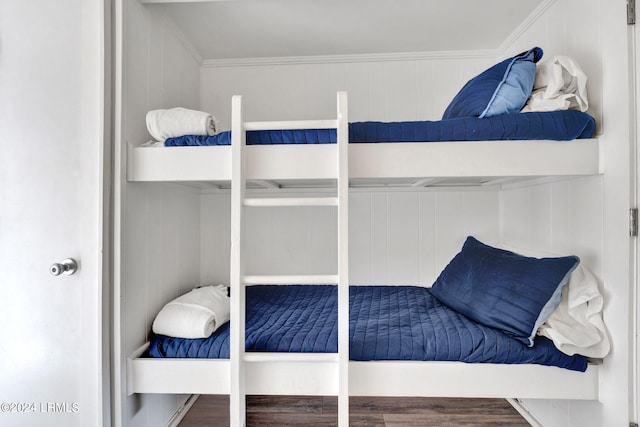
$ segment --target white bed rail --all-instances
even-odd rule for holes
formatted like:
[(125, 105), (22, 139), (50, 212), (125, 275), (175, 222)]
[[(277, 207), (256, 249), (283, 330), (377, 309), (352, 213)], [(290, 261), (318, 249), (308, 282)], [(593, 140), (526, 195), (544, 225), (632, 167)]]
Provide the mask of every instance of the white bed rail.
[[(255, 370), (251, 367), (262, 364), (284, 363), (292, 369), (294, 365), (299, 366), (301, 373), (308, 369), (308, 363), (325, 364), (328, 369), (324, 375), (332, 373), (338, 390), (320, 389), (311, 391), (331, 391), (338, 396), (338, 426), (347, 427), (349, 420), (349, 385), (348, 368), (349, 364), (348, 317), (348, 196), (349, 183), (348, 162), (348, 122), (346, 93), (340, 91), (337, 95), (337, 120), (274, 122), (243, 122), (242, 96), (232, 97), (231, 198), (231, 289), (230, 374), (230, 418), (232, 426), (243, 427), (246, 421), (246, 408), (247, 372), (251, 371), (252, 377), (268, 371)], [(285, 356), (274, 354), (249, 355), (245, 353), (245, 309), (246, 285), (259, 284), (338, 284), (338, 354), (315, 356), (301, 354)], [(337, 206), (338, 226), (338, 272), (334, 275), (300, 276), (269, 276), (244, 274), (244, 211), (246, 207), (278, 207), (298, 206)], [(327, 159), (337, 173), (332, 178), (336, 179), (337, 197), (315, 198), (246, 198), (247, 170), (245, 166), (246, 132), (252, 130), (289, 129), (337, 129), (337, 144), (331, 148), (335, 154)], [(259, 383), (270, 385), (280, 383), (272, 378)], [(308, 393), (307, 388), (298, 391)], [(269, 392), (268, 387), (263, 392)]]

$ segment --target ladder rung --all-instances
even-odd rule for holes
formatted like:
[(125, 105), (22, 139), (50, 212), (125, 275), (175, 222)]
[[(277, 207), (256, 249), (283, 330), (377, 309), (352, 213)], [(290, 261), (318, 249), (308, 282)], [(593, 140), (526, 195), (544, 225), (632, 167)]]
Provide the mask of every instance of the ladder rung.
[(248, 285), (259, 284), (334, 284), (338, 283), (338, 275), (246, 275), (243, 279), (243, 283)]
[(298, 206), (338, 206), (338, 197), (307, 198), (297, 197), (295, 198), (247, 198), (243, 201), (245, 206), (258, 207), (275, 207), (279, 206), (283, 207)]
[(250, 352), (248, 353), (244, 353), (243, 358), (244, 362), (286, 362), (290, 363), (295, 362), (332, 362), (337, 363), (338, 359), (338, 353), (295, 353), (261, 352)]
[(247, 122), (243, 123), (243, 128), (248, 131), (259, 130), (282, 130), (305, 129), (333, 129), (337, 128), (337, 120), (309, 120), (287, 121), (265, 121)]

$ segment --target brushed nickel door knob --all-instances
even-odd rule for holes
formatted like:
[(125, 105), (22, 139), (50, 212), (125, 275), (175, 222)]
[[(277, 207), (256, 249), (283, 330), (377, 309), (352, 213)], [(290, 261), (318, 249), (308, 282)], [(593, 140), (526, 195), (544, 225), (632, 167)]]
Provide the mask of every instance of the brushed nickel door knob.
[(68, 258), (59, 263), (55, 263), (50, 266), (49, 272), (54, 276), (58, 276), (62, 274), (67, 275), (71, 275), (75, 273), (78, 267), (77, 263), (73, 258)]

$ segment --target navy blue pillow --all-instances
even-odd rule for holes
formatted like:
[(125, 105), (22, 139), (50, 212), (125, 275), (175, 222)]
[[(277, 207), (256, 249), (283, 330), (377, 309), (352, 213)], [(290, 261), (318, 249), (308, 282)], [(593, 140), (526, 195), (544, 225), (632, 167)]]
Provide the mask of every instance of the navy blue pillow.
[(535, 78), (536, 64), (543, 56), (542, 48), (535, 47), (530, 50), (507, 59), (491, 67), (467, 82), (453, 99), (443, 114), (443, 119), (448, 119), (466, 117), (489, 117), (495, 115), (517, 113), (522, 109), (531, 94)]
[(432, 294), (444, 304), (479, 323), (502, 331), (527, 345), (532, 346), (537, 329), (545, 322), (561, 301), (562, 288), (568, 281), (570, 274), (578, 265), (580, 259), (575, 256), (552, 258), (537, 258), (527, 257), (509, 251), (488, 246), (469, 236), (460, 251), (443, 270), (431, 289)]

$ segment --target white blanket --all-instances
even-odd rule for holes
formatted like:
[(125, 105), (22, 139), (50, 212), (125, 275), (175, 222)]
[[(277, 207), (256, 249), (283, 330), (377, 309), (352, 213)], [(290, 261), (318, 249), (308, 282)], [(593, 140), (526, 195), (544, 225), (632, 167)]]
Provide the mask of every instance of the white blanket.
[[(607, 355), (610, 349), (610, 344), (607, 331), (602, 316), (603, 298), (599, 290), (597, 278), (581, 262), (572, 273), (567, 284), (563, 289), (561, 302), (549, 318), (539, 329), (537, 334), (551, 339), (559, 350), (568, 355), (579, 354), (589, 357), (601, 358)], [(504, 244), (496, 244), (494, 246), (527, 256), (540, 258), (558, 256), (554, 254), (524, 250)]]
[(181, 338), (207, 338), (218, 328), (230, 319), (230, 303), (226, 286), (220, 285), (197, 288), (177, 298), (165, 305), (155, 318), (152, 327), (153, 332), (157, 334)]
[(556, 56), (549, 60), (544, 61), (537, 65), (536, 76), (532, 93), (522, 112), (541, 111), (550, 111), (576, 109), (585, 112), (589, 107), (586, 87), (587, 77), (576, 61), (566, 56)]
[(182, 108), (173, 108), (171, 109), (162, 109), (149, 111), (146, 116), (146, 123), (148, 131), (155, 140), (162, 142), (169, 138), (185, 135), (214, 135), (216, 132), (216, 126), (215, 119), (210, 113)]
[(586, 267), (579, 265), (572, 273), (568, 285), (563, 289), (562, 300), (558, 307), (545, 323), (538, 329), (538, 334), (545, 336), (552, 340), (558, 349), (569, 355), (580, 354), (589, 357), (601, 358), (607, 355), (610, 349), (610, 345), (606, 329), (602, 318), (603, 298), (598, 289), (597, 279)]

